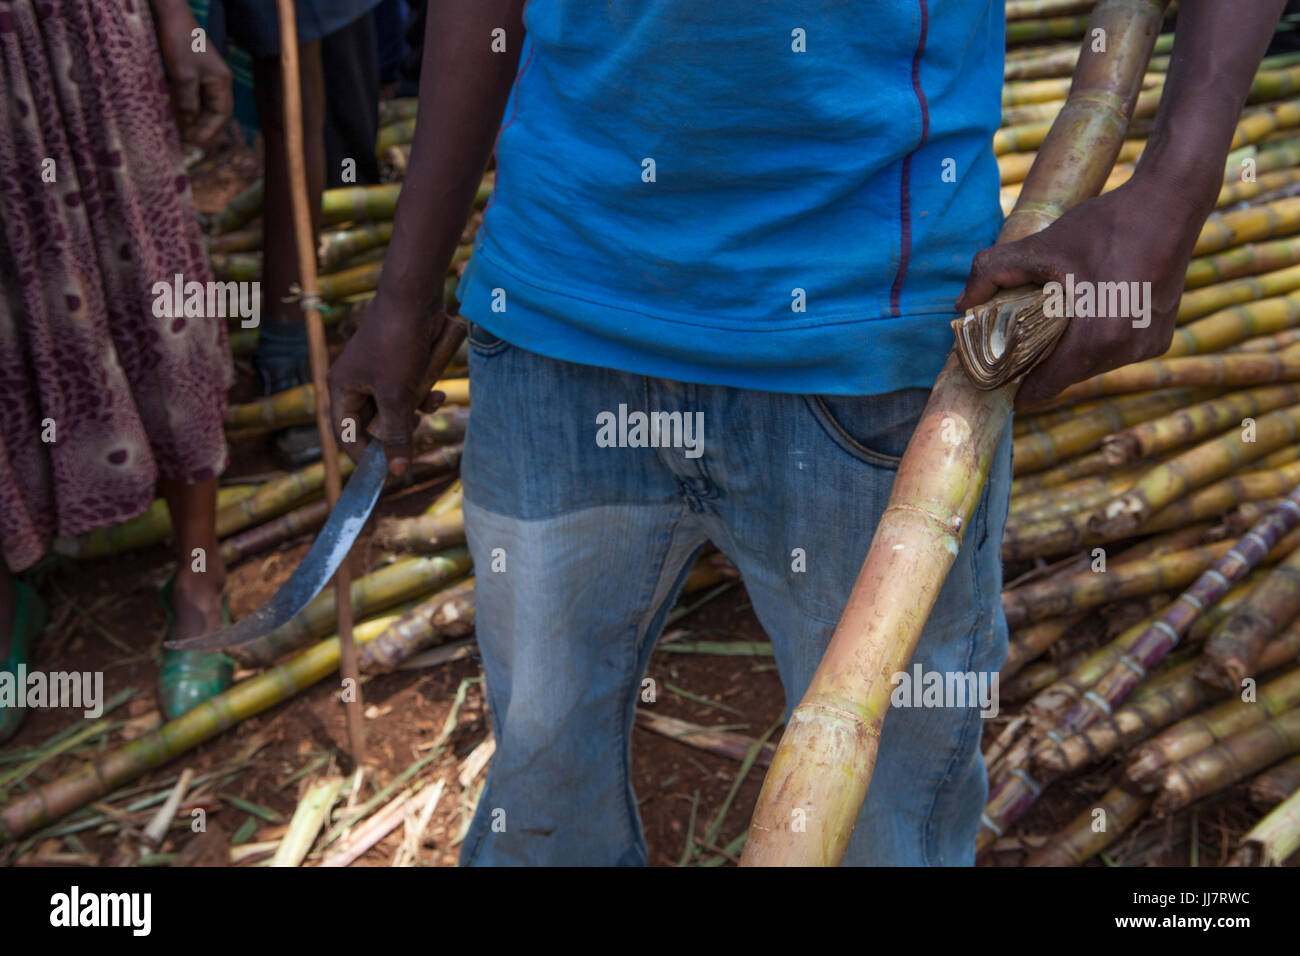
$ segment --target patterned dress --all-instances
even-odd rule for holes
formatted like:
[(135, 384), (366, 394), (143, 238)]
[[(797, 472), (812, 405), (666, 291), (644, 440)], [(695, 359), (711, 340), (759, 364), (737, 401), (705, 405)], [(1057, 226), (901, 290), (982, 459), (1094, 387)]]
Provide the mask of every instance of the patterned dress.
[(222, 423), (231, 370), (223, 319), (155, 317), (154, 282), (212, 281), (180, 154), (148, 0), (8, 0), (0, 5), (0, 544), (9, 570), (22, 570), (42, 556), (54, 535), (76, 534), (135, 516), (152, 503), (158, 477), (196, 482), (217, 476), (227, 463)]

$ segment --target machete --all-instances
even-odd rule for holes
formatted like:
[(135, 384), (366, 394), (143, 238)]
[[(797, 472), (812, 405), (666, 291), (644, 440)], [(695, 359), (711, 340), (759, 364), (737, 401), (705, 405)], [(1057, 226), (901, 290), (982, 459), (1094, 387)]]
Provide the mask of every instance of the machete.
[(366, 448), (321, 531), (300, 564), (275, 594), (256, 611), (232, 625), (208, 634), (167, 643), (166, 647), (199, 651), (208, 651), (245, 644), (263, 636), (300, 613), (331, 579), (367, 521), (383, 489), (388, 472), (383, 443), (372, 439)]

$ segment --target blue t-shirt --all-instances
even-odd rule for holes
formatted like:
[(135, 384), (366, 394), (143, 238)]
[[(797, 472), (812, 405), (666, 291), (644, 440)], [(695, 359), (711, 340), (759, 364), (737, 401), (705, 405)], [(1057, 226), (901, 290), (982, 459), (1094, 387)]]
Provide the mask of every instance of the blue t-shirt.
[(873, 0), (782, 3), (727, 0), (615, 0), (587, 3), (531, 0), (524, 11), (527, 36), (497, 144), (496, 188), (459, 291), (462, 314), (509, 342), (554, 358), (691, 382), (797, 393), (872, 394), (932, 384), (952, 345), (949, 321), (975, 252), (992, 243), (1002, 220), (991, 136), (999, 124), (1004, 42), (1003, 0)]

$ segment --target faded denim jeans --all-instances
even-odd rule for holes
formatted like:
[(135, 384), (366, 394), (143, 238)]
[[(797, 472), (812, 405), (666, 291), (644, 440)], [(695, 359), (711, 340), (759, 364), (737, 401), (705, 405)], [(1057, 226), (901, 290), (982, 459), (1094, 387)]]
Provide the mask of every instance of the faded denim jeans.
[[(919, 389), (861, 398), (803, 396), (688, 384), (558, 361), (521, 349), (472, 325), (470, 340), (472, 412), (462, 466), (467, 534), (476, 569), (477, 633), (497, 750), (460, 856), (462, 865), (644, 865), (648, 856), (629, 771), (635, 708), (657, 638), (697, 553), (710, 540), (739, 568), (756, 614), (771, 639), (789, 713), (807, 687), (831, 636), (886, 504), (896, 467), (929, 393)], [(979, 747), (982, 720), (975, 706), (893, 707), (887, 716), (874, 777), (844, 863), (865, 865), (970, 865), (988, 782)], [(1008, 504), (1011, 446), (1009, 425), (995, 458), (990, 482), (913, 658), (928, 672), (997, 672), (1007, 652), (999, 550)], [(599, 423), (618, 418), (620, 404), (627, 412), (680, 412), (703, 425), (698, 447), (610, 447), (617, 423), (598, 444)]]

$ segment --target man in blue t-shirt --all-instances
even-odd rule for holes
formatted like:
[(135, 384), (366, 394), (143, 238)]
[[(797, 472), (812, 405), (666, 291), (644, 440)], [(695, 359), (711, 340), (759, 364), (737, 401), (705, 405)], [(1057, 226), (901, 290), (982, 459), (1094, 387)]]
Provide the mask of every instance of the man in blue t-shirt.
[[(598, 4), (478, 0), (430, 4), (416, 139), (381, 283), (367, 318), (330, 373), (335, 420), (368, 419), (399, 473), (411, 458), (410, 425), (432, 349), (450, 333), (442, 287), (482, 170), (495, 145), (496, 187), (458, 293), (469, 326), (473, 414), (463, 457), (466, 531), (476, 567), (477, 630), (497, 751), (462, 852), (463, 864), (635, 864), (648, 862), (628, 766), (633, 716), (656, 639), (697, 553), (712, 540), (741, 571), (755, 611), (769, 634), (790, 709), (800, 698), (825, 650), (888, 498), (894, 471), (951, 345), (950, 317), (1001, 288), (1074, 276), (1154, 283), (1151, 325), (1142, 331), (1120, 317), (1073, 323), (1054, 352), (1025, 379), (1019, 401), (1031, 405), (1094, 373), (1163, 352), (1171, 335), (1184, 272), (1200, 226), (1214, 205), (1237, 116), (1282, 4), (1185, 0), (1160, 114), (1133, 179), (1031, 238), (989, 250), (1001, 221), (991, 136), (999, 122), (1004, 32), (1002, 0), (908, 0), (806, 5), (629, 0)], [(845, 863), (970, 864), (986, 790), (978, 707), (892, 708), (869, 793)], [(1011, 481), (1008, 428), (986, 490), (912, 660), (924, 673), (993, 675), (1006, 655), (999, 552)]]

